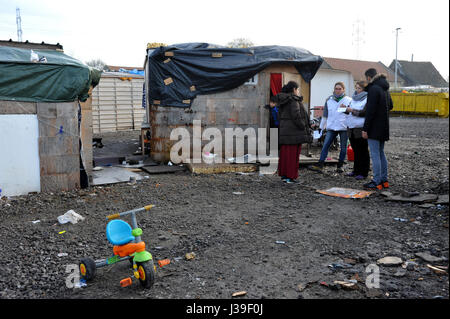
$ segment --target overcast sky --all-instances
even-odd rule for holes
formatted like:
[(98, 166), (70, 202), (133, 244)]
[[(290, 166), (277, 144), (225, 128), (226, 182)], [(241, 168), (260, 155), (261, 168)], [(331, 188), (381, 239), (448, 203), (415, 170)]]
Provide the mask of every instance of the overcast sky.
[[(201, 0), (140, 1), (136, 0), (121, 1), (81, 0), (73, 1), (59, 0), (0, 0), (0, 40), (17, 40), (16, 7), (20, 8), (23, 41), (63, 44), (65, 53), (85, 62), (94, 59), (100, 59), (110, 65), (143, 67), (147, 42), (159, 42), (170, 44), (189, 42), (206, 42), (225, 45), (236, 38), (248, 38), (256, 45), (284, 45), (300, 47), (322, 56), (327, 57), (381, 61), (388, 66), (395, 57), (395, 28), (400, 27), (398, 46), (398, 60), (410, 60), (414, 55), (414, 61), (431, 61), (447, 80), (449, 73), (449, 0), (381, 0), (375, 1), (353, 0), (327, 1), (273, 0), (229, 0), (223, 1)], [(360, 38), (356, 39), (358, 27)]]

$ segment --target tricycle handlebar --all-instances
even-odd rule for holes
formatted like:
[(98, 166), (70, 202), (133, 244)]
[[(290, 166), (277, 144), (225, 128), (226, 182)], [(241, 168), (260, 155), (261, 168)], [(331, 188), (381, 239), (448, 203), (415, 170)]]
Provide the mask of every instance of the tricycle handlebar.
[(132, 210), (120, 213), (118, 213), (110, 215), (107, 216), (106, 219), (109, 220), (115, 219), (126, 215), (135, 213), (143, 211), (147, 211), (154, 207), (156, 205), (148, 205), (146, 206)]

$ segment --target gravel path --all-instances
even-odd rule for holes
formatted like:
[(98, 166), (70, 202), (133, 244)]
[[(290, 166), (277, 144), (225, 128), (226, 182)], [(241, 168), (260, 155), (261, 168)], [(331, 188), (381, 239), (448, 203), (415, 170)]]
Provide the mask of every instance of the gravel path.
[[(35, 194), (0, 200), (0, 263), (2, 271), (0, 278), (0, 298), (165, 298), (169, 299), (192, 298), (230, 298), (235, 291), (246, 291), (244, 298), (432, 298), (449, 296), (448, 274), (438, 275), (428, 268), (427, 264), (448, 266), (448, 204), (423, 209), (416, 204), (387, 201), (380, 193), (358, 200), (329, 197), (313, 191), (335, 186), (361, 189), (362, 183), (335, 173), (335, 166), (327, 166), (325, 174), (318, 174), (301, 167), (300, 172), (301, 185), (282, 184), (277, 176), (241, 175), (236, 174), (192, 175), (187, 172), (152, 175), (134, 185), (124, 183), (53, 194)], [(417, 191), (448, 195), (449, 155), (449, 119), (392, 117), (391, 122), (391, 140), (386, 145), (392, 193)], [(112, 249), (105, 236), (106, 215), (143, 206), (151, 203), (157, 206), (149, 212), (138, 215), (138, 222), (144, 233), (142, 237), (155, 260), (169, 258), (172, 263), (161, 268), (157, 266), (156, 279), (153, 288), (145, 291), (136, 282), (130, 287), (122, 288), (118, 281), (132, 275), (127, 262), (98, 270), (96, 278), (84, 288), (67, 288), (70, 267), (86, 256), (96, 259), (111, 257)], [(365, 285), (368, 266), (387, 256), (399, 257), (410, 266), (379, 266), (380, 289), (370, 289)], [(118, 134), (103, 134), (103, 145), (123, 141), (138, 142), (138, 132), (123, 132)], [(71, 209), (86, 218), (75, 224), (59, 224), (56, 218)], [(357, 279), (356, 289), (343, 289), (333, 281)], [(439, 262), (427, 262), (415, 255), (424, 252), (439, 258)], [(195, 259), (185, 260), (185, 253), (195, 252)]]

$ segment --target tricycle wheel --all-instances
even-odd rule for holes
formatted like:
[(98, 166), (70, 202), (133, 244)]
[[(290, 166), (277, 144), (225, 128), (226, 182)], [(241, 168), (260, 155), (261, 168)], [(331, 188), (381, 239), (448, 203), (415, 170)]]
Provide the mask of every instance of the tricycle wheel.
[(79, 264), (80, 276), (83, 279), (87, 281), (94, 279), (96, 272), (96, 266), (95, 261), (90, 258), (84, 258), (82, 259), (81, 259)]
[(155, 277), (155, 268), (152, 260), (144, 262), (137, 262), (137, 270), (139, 274), (139, 281), (142, 287), (146, 288), (147, 289), (152, 287), (154, 283)]

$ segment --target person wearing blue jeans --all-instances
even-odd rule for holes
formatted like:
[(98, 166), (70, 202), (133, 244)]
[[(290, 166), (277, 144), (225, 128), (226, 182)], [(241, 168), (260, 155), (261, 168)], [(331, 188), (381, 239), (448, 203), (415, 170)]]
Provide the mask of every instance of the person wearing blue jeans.
[(376, 70), (372, 68), (365, 72), (366, 79), (369, 83), (364, 90), (368, 92), (364, 125), (362, 132), (362, 137), (368, 141), (372, 163), (373, 173), (373, 180), (363, 186), (368, 189), (376, 189), (380, 190), (389, 187), (388, 178), (388, 165), (384, 150), (385, 142), (389, 140), (389, 112), (393, 107), (392, 99), (389, 93), (389, 84), (384, 74), (377, 74)]
[(374, 139), (367, 139), (370, 151), (372, 161), (373, 177), (372, 181), (376, 185), (382, 185), (383, 182), (387, 182), (388, 178), (388, 163), (384, 151), (384, 146), (385, 142)]
[(348, 138), (347, 131), (347, 125), (346, 120), (348, 115), (347, 108), (352, 100), (350, 97), (345, 95), (345, 85), (341, 82), (337, 82), (334, 86), (333, 95), (327, 98), (324, 108), (322, 119), (320, 124), (320, 128), (327, 131), (321, 153), (319, 161), (316, 165), (312, 165), (308, 168), (315, 171), (322, 172), (327, 155), (328, 155), (329, 149), (334, 139), (339, 133), (341, 146), (339, 160), (337, 168), (337, 172), (342, 173), (347, 150), (347, 142)]
[(320, 156), (319, 162), (323, 162), (325, 161), (328, 154), (329, 149), (335, 138), (336, 138), (338, 134), (340, 138), (340, 146), (339, 163), (343, 163), (345, 160), (347, 148), (347, 142), (348, 138), (347, 131), (341, 131), (327, 130), (326, 134), (323, 147)]

